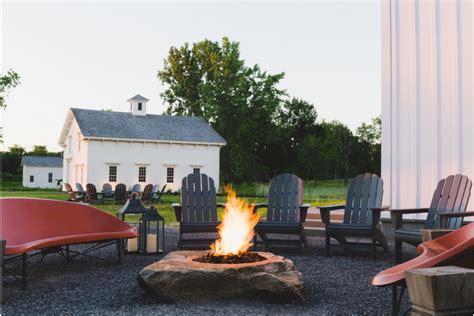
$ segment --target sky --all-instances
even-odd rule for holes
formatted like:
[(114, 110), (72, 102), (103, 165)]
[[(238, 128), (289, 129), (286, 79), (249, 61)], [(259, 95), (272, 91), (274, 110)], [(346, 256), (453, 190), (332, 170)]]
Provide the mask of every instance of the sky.
[(127, 99), (139, 93), (150, 100), (147, 107), (148, 113), (161, 114), (166, 107), (159, 95), (165, 88), (157, 78), (157, 72), (161, 69), (170, 47), (207, 39), (219, 41), (225, 36), (240, 43), (241, 56), (248, 65), (258, 64), (269, 73), (285, 72), (285, 77), (278, 86), (286, 90), (289, 96), (305, 99), (315, 105), (320, 119), (341, 121), (354, 130), (363, 122), (367, 122), (381, 113), (381, 72), (380, 5), (377, 1), (251, 2), (108, 2), (4, 2), (1, 11), (1, 73), (11, 68), (20, 74), (22, 84), (9, 93), (6, 111), (0, 110), (4, 137), (3, 150), (16, 143), (30, 150), (33, 145), (46, 145), (50, 151), (59, 151), (58, 139), (69, 108), (110, 109), (117, 111), (128, 111)]

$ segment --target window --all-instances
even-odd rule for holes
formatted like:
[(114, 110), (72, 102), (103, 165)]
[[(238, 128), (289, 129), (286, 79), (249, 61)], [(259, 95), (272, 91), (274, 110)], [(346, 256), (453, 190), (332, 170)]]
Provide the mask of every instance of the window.
[(34, 176), (32, 175), (30, 175), (29, 180), (30, 183), (34, 182)]
[(200, 174), (200, 168), (193, 168), (193, 173), (196, 174)]
[(139, 166), (138, 172), (139, 170), (138, 181), (141, 182), (146, 182), (146, 167), (141, 166), (140, 168)]
[(140, 101), (138, 104), (138, 110), (141, 111), (142, 109), (142, 104)]
[(174, 168), (172, 167), (168, 167), (167, 170), (167, 183), (174, 183)]
[(117, 180), (117, 166), (109, 166), (109, 182), (116, 182)]
[(48, 183), (52, 183), (53, 181), (53, 173), (48, 173)]

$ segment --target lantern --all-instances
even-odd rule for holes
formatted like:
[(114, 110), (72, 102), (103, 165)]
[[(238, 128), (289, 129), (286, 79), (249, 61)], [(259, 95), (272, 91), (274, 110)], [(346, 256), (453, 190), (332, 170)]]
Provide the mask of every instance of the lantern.
[[(136, 196), (137, 195), (132, 194), (132, 196), (127, 201), (121, 208), (118, 212), (117, 216), (120, 216), (123, 221), (125, 221), (125, 216), (128, 215), (145, 214), (147, 211), (146, 207), (143, 204)], [(130, 238), (132, 239), (127, 239), (126, 244), (126, 249), (127, 253), (139, 251), (138, 243), (139, 243), (137, 238)]]
[(139, 251), (145, 254), (158, 253), (156, 252), (162, 253), (164, 250), (164, 218), (158, 213), (157, 209), (152, 206), (140, 219), (139, 224)]

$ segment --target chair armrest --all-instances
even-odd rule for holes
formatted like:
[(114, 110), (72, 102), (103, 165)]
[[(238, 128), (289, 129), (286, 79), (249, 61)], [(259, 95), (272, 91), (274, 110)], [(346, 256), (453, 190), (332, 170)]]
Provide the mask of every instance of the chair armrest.
[(171, 205), (174, 209), (175, 213), (175, 217), (178, 222), (181, 222), (182, 210), (182, 205), (179, 203), (174, 203)]
[(216, 206), (218, 208), (225, 208), (226, 204), (227, 203), (217, 203)]
[(465, 212), (451, 212), (445, 213), (437, 212), (436, 215), (440, 216), (440, 224), (441, 228), (445, 228), (447, 225), (447, 221), (449, 218), (464, 217), (474, 216), (474, 211), (467, 211)]
[(381, 213), (385, 211), (389, 211), (389, 206), (383, 206), (379, 208), (373, 208), (371, 209), (373, 213), (372, 220), (372, 225), (373, 227), (377, 226), (380, 221), (381, 215)]
[(322, 222), (326, 225), (330, 224), (330, 212), (334, 210), (337, 210), (344, 209), (346, 205), (340, 204), (336, 205), (320, 206), (317, 206), (318, 210), (319, 209)]
[(416, 208), (414, 209), (390, 209), (390, 212), (394, 213), (409, 214), (426, 213), (430, 210), (427, 208)]
[(265, 208), (269, 206), (268, 205), (267, 203), (256, 203), (258, 204), (254, 204), (254, 209), (257, 210), (261, 208)]
[(392, 222), (396, 230), (402, 228), (403, 222), (403, 215), (406, 214), (411, 214), (426, 213), (430, 210), (427, 208), (415, 208), (411, 209), (392, 209), (390, 210), (392, 217)]
[(345, 205), (343, 204), (336, 204), (338, 205), (333, 205), (319, 206), (315, 206), (321, 210), (330, 211), (336, 210), (345, 209)]
[(309, 204), (304, 204), (299, 206), (300, 216), (300, 223), (303, 224), (306, 220), (308, 208), (312, 206)]

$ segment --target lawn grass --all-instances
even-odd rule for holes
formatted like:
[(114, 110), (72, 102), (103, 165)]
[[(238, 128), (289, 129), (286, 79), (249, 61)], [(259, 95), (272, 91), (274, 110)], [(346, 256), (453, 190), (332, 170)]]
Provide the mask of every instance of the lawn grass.
[[(336, 180), (334, 181), (319, 181), (316, 183), (312, 181), (305, 181), (304, 196), (304, 202), (313, 205), (324, 205), (344, 203), (347, 187), (343, 181)], [(19, 197), (40, 198), (60, 200), (68, 200), (67, 194), (58, 190), (44, 189), (11, 190), (20, 186), (14, 184), (2, 185), (0, 193), (0, 197)], [(243, 198), (252, 203), (262, 203), (266, 202), (266, 196), (268, 193), (268, 184), (252, 183), (251, 184), (235, 185), (233, 186), (236, 191), (238, 196)], [(171, 203), (180, 202), (180, 196), (177, 194), (164, 194), (161, 203), (147, 204), (147, 208), (151, 205), (155, 206), (159, 212), (165, 219), (166, 226), (178, 226)], [(121, 206), (108, 201), (99, 204), (92, 205), (114, 216), (116, 215)], [(126, 218), (127, 222), (134, 223), (138, 223), (139, 215), (131, 215)], [(226, 195), (219, 194), (217, 198), (218, 202), (226, 202)], [(260, 209), (259, 213), (261, 217), (265, 216), (266, 209)], [(223, 213), (222, 209), (219, 209), (219, 218)]]

